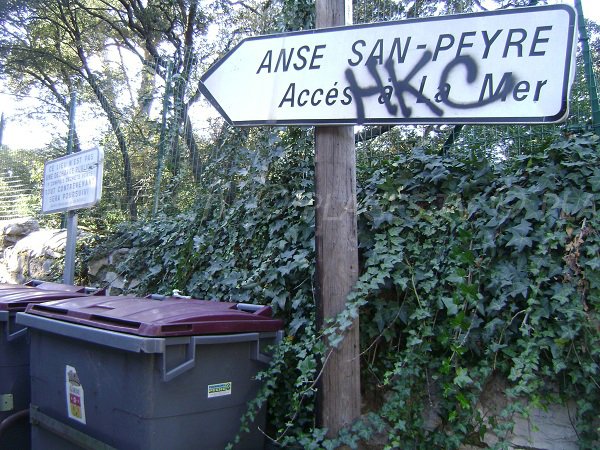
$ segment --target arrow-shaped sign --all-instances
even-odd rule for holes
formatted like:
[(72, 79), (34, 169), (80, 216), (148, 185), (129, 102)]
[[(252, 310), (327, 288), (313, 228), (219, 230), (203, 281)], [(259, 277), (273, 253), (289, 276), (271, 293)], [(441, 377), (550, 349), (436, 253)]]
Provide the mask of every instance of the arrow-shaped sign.
[(206, 72), (201, 79), (204, 93), (227, 121), (235, 125), (296, 124), (475, 123), (541, 123), (562, 121), (568, 113), (568, 96), (573, 74), (575, 41), (575, 11), (567, 5), (546, 6), (342, 27), (249, 38), (244, 40)]

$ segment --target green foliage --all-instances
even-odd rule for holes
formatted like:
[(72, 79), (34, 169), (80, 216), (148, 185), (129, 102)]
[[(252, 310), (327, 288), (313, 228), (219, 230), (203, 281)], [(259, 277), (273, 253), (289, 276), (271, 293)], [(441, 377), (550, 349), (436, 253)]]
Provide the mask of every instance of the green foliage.
[[(506, 393), (538, 404), (568, 398), (582, 399), (577, 424), (583, 448), (598, 438), (589, 409), (598, 399), (598, 303), (597, 263), (599, 252), (597, 207), (600, 197), (596, 183), (598, 156), (597, 136), (582, 136), (574, 140), (557, 143), (541, 152), (512, 159), (503, 170), (495, 170), (482, 160), (461, 161), (451, 157), (432, 157), (418, 150), (389, 161), (372, 175), (364, 189), (361, 241), (367, 259), (355, 296), (365, 304), (360, 316), (371, 318), (361, 330), (366, 356), (367, 386), (377, 386), (372, 397), (383, 399), (379, 413), (391, 423), (389, 443), (413, 441), (415, 448), (456, 447), (463, 443), (477, 443), (494, 421), (482, 418), (476, 406), (483, 387), (493, 373), (507, 377), (511, 384)], [(431, 402), (431, 397), (438, 397), (436, 429), (428, 433), (423, 431), (423, 408)], [(502, 437), (501, 422), (494, 430)], [(385, 397), (379, 390), (393, 392)]]
[(307, 30), (315, 28), (315, 23), (316, 19), (315, 14), (315, 0), (280, 0), (281, 8), (281, 13), (278, 17), (279, 32)]
[[(311, 134), (302, 129), (274, 129), (266, 132), (228, 130), (222, 137), (221, 158), (206, 170), (202, 201), (189, 213), (123, 229), (110, 243), (133, 248), (119, 269), (129, 278), (141, 280), (140, 291), (167, 293), (176, 288), (196, 297), (270, 304), (286, 322), (286, 335), (268, 370), (258, 376), (265, 382), (261, 394), (250, 404), (246, 419), (250, 423), (258, 409), (266, 404), (270, 414), (268, 434), (284, 448), (332, 448), (343, 443), (351, 448), (376, 433), (387, 435), (387, 448), (456, 448), (465, 443), (480, 445), (486, 432), (494, 432), (502, 442), (511, 428), (511, 415), (570, 398), (578, 402), (576, 425), (582, 448), (592, 448), (597, 439), (595, 405), (600, 401), (599, 370), (600, 226), (597, 211), (600, 200), (598, 137), (586, 134), (510, 160), (500, 167), (491, 166), (484, 158), (429, 155), (420, 148), (359, 168), (359, 229), (361, 276), (346, 310), (322, 330), (316, 330), (313, 290), (314, 247), (314, 206)], [(360, 312), (364, 399), (370, 413), (335, 439), (325, 439), (326, 431), (315, 427), (315, 401), (319, 368), (351, 322)], [(495, 375), (507, 379), (506, 396), (515, 400), (505, 410), (486, 416), (477, 408), (483, 388)], [(433, 419), (426, 420), (428, 410), (436, 411)]]

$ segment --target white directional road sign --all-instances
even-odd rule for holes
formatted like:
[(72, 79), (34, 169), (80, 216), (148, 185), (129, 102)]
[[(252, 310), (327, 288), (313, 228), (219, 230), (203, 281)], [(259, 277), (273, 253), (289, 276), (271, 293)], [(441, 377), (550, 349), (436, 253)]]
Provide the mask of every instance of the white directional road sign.
[(99, 148), (75, 153), (45, 163), (44, 170), (42, 201), (42, 212), (46, 214), (89, 207), (93, 206), (100, 200), (102, 191), (103, 159), (103, 153)]
[(203, 92), (228, 122), (238, 125), (291, 124), (484, 123), (540, 123), (561, 121), (568, 114), (568, 95), (573, 76), (576, 39), (575, 11), (567, 4), (537, 7), (508, 9), (489, 12), (322, 29), (250, 38), (241, 42), (202, 76)]

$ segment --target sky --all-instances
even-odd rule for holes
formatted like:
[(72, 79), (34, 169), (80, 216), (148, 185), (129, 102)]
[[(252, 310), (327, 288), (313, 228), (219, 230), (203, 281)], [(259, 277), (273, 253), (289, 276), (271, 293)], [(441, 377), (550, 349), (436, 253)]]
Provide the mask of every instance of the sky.
[[(19, 98), (6, 94), (7, 89), (0, 84), (0, 113), (4, 114), (6, 123), (3, 135), (3, 144), (15, 149), (32, 149), (41, 148), (49, 144), (54, 136), (67, 134), (66, 118), (46, 118), (42, 121), (39, 117), (35, 117), (33, 113), (40, 107), (40, 100), (33, 97)], [(83, 149), (95, 147), (98, 143), (94, 142), (100, 135), (100, 129), (107, 127), (105, 121), (95, 119), (93, 114), (89, 111), (78, 109), (76, 115), (77, 129), (81, 139)], [(600, 0), (581, 0), (583, 11), (585, 17), (600, 23)], [(573, 5), (573, 0), (556, 0), (548, 3), (565, 3)]]

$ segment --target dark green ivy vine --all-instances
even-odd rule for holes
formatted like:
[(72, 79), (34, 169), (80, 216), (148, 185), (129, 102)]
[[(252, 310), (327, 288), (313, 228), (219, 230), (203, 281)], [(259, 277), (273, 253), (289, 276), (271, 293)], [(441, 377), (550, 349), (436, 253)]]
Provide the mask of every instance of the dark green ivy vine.
[[(507, 445), (513, 414), (571, 399), (575, 402), (574, 421), (581, 448), (591, 448), (598, 443), (597, 406), (600, 402), (600, 218), (600, 155), (597, 136), (580, 135), (492, 166), (484, 158), (429, 154), (418, 148), (359, 167), (359, 231), (361, 274), (346, 311), (324, 330), (316, 330), (313, 273), (314, 202), (311, 133), (302, 129), (273, 129), (268, 132), (234, 131), (223, 141), (222, 158), (205, 171), (197, 206), (186, 214), (121, 228), (106, 244), (93, 250), (96, 258), (118, 244), (132, 249), (119, 268), (128, 278), (140, 280), (139, 293), (169, 293), (175, 288), (198, 298), (271, 304), (286, 324), (286, 335), (269, 368), (259, 375), (265, 386), (245, 417), (251, 422), (255, 408), (266, 403), (269, 413), (268, 435), (283, 448), (334, 448), (343, 442), (354, 449), (361, 440), (384, 439), (388, 448), (457, 448), (464, 443), (484, 447), (484, 435), (494, 433), (499, 440), (498, 449)], [(315, 395), (320, 364), (356, 314), (361, 317), (362, 379), (366, 409), (362, 420), (335, 439), (325, 439), (325, 431), (315, 427)], [(484, 414), (478, 406), (485, 385), (498, 378), (509, 401), (504, 408)]]

